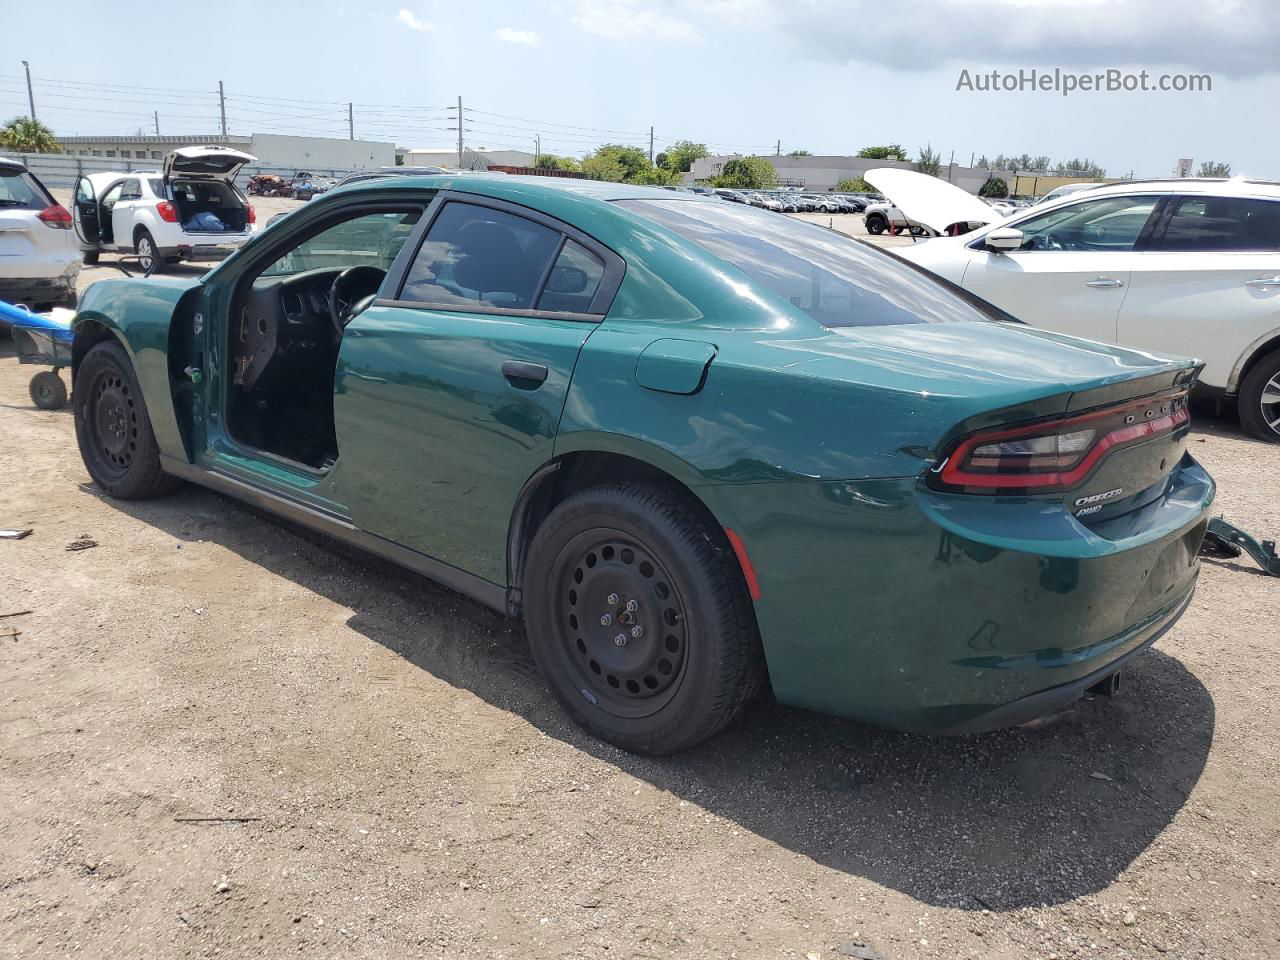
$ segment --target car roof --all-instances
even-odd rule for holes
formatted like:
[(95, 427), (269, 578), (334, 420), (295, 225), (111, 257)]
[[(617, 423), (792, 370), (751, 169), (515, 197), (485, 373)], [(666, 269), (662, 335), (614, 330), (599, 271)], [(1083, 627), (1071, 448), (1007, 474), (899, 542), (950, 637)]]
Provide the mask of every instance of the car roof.
[(4, 157), (0, 157), (0, 165), (21, 170), (27, 170), (25, 164), (19, 161)]
[(1121, 181), (1076, 191), (1060, 198), (1077, 200), (1085, 196), (1095, 197), (1131, 193), (1163, 193), (1200, 194), (1222, 196), (1246, 196), (1280, 198), (1280, 182), (1239, 177), (1225, 178), (1169, 178)]

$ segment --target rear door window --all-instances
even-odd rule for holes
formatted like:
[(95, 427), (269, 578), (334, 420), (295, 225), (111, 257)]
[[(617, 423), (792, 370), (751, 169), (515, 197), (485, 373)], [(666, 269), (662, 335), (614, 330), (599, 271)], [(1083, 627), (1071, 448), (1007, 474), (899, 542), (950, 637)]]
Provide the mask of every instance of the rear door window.
[(1178, 199), (1159, 248), (1164, 251), (1203, 252), (1217, 252), (1280, 251), (1280, 202), (1245, 198), (1186, 196)]
[[(504, 211), (457, 201), (447, 202), (433, 221), (407, 275), (398, 299), (444, 306), (457, 305), (493, 307), (520, 310), (534, 309), (535, 299), (560, 249), (562, 234), (553, 228)], [(577, 291), (566, 291), (563, 296), (574, 296)]]
[(566, 239), (560, 253), (547, 278), (545, 286), (538, 300), (537, 309), (545, 311), (587, 313), (604, 274), (605, 264), (599, 257), (571, 239)]

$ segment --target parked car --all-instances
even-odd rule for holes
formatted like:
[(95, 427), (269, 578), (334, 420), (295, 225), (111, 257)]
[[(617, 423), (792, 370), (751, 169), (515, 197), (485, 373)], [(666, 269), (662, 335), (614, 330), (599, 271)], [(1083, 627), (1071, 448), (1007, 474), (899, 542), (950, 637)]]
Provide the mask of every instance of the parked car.
[(1178, 180), (1120, 183), (1074, 194), (1051, 205), (1040, 205), (964, 237), (937, 239), (899, 253), (1033, 325), (1100, 341), (1202, 358), (1206, 362), (1200, 381), (1205, 392), (1236, 399), (1242, 426), (1256, 438), (1280, 441), (1280, 184), (1249, 180)]
[(714, 192), (718, 198), (732, 202), (739, 203), (748, 203), (746, 196), (738, 191), (726, 188), (717, 188)]
[(872, 204), (865, 208), (863, 220), (867, 232), (873, 235), (879, 235), (889, 231), (905, 231), (917, 236), (927, 236), (932, 232), (921, 223), (909, 220), (898, 207), (889, 202)]
[(184, 260), (218, 260), (252, 236), (256, 218), (254, 209), (233, 182), (241, 166), (257, 158), (217, 144), (177, 148), (165, 157), (162, 170), (81, 174), (76, 180), (73, 195), (73, 219), (85, 263), (96, 263), (102, 251), (137, 253), (144, 263), (156, 260), (156, 269)]
[[(35, 310), (47, 310), (54, 306), (75, 304), (80, 257), (71, 228), (71, 215), (54, 198), (34, 174), (18, 161), (0, 158), (0, 300), (25, 304)], [(0, 328), (8, 329), (7, 321), (0, 320)]]
[(1069, 704), (1113, 675), (1176, 621), (1190, 600), (1215, 484), (1187, 451), (1187, 395), (1197, 363), (1062, 336), (1010, 321), (885, 252), (814, 224), (747, 207), (625, 184), (515, 176), (399, 178), (356, 184), (312, 201), (203, 276), (169, 281), (102, 279), (86, 292), (75, 324), (73, 401), (79, 448), (93, 481), (113, 498), (158, 496), (185, 478), (432, 576), (525, 624), (538, 669), (567, 712), (588, 730), (626, 749), (659, 754), (689, 747), (726, 726), (767, 677), (779, 701), (915, 731), (970, 732), (1018, 723)]
[(1035, 201), (1035, 205), (1048, 204), (1077, 193), (1094, 189), (1105, 185), (1101, 183), (1086, 182), (1084, 183), (1071, 183), (1062, 185), (1050, 191)]

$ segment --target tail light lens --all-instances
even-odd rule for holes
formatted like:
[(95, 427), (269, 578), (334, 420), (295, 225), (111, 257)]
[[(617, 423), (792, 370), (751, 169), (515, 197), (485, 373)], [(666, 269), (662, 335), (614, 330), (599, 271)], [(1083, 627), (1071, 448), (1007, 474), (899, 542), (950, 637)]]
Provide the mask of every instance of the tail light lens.
[(956, 441), (941, 466), (930, 475), (933, 487), (970, 493), (1029, 492), (1044, 493), (1070, 489), (1082, 483), (1108, 452), (1175, 431), (1190, 420), (1185, 390), (1122, 403), (1082, 414), (1020, 426), (980, 431)]
[(248, 223), (251, 225), (256, 223), (256, 212), (252, 204), (247, 204), (247, 211)]
[(62, 205), (55, 203), (40, 211), (37, 216), (45, 225), (55, 229), (70, 229), (72, 225), (72, 216)]
[(156, 208), (160, 217), (164, 222), (173, 223), (178, 223), (178, 213), (174, 204), (169, 201), (163, 201), (157, 204)]

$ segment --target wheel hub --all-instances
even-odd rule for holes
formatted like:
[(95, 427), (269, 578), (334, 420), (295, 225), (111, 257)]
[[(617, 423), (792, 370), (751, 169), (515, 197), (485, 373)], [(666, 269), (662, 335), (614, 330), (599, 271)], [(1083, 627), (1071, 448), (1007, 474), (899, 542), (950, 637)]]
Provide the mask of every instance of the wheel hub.
[(136, 446), (137, 430), (137, 418), (133, 400), (128, 387), (119, 376), (109, 376), (101, 381), (96, 399), (94, 420), (96, 439), (103, 454), (116, 467), (125, 468), (130, 464)]
[(638, 701), (657, 697), (669, 691), (684, 663), (686, 642), (685, 617), (681, 602), (672, 589), (670, 578), (655, 558), (637, 544), (618, 539), (601, 541), (580, 552), (570, 563), (564, 610), (568, 640), (584, 677), (596, 695), (605, 700)]

